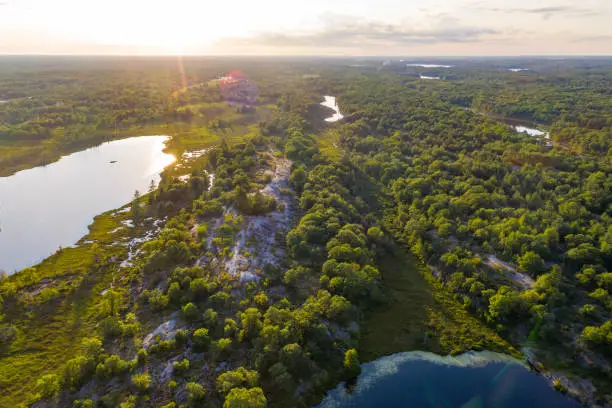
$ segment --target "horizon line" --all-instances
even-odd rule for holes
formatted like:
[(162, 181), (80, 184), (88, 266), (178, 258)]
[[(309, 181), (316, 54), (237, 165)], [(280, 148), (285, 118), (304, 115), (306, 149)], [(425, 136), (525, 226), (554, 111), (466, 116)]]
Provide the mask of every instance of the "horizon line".
[(220, 54), (208, 53), (210, 54), (198, 53), (175, 54), (169, 53), (101, 53), (99, 54), (93, 53), (4, 53), (0, 52), (0, 57), (229, 57), (233, 58), (238, 57), (274, 57), (297, 58), (311, 57), (322, 58), (334, 58), (338, 59), (347, 58), (448, 58), (526, 58), (543, 57), (547, 58), (560, 57), (578, 58), (585, 57), (608, 57), (612, 58), (612, 53), (605, 54), (601, 53), (586, 54), (580, 53), (546, 53), (493, 55), (479, 54), (466, 54), (462, 55), (450, 54), (420, 54), (408, 55), (404, 54), (382, 55), (345, 55), (323, 54)]

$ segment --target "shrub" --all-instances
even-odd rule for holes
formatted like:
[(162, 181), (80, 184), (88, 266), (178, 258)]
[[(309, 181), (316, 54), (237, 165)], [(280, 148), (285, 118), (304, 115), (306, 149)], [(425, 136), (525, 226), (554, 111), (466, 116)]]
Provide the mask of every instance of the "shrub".
[(190, 364), (189, 360), (185, 358), (181, 361), (177, 361), (173, 362), (173, 367), (175, 374), (179, 375), (183, 375), (184, 374), (189, 370)]
[(76, 388), (84, 383), (92, 376), (95, 369), (93, 359), (83, 356), (79, 356), (70, 360), (63, 366), (61, 378), (61, 383), (69, 388)]
[(184, 318), (188, 321), (192, 321), (196, 319), (198, 315), (198, 310), (195, 304), (194, 304), (190, 302), (188, 303), (182, 307), (182, 311)]
[(138, 350), (137, 357), (137, 361), (139, 365), (145, 365), (148, 358), (148, 354), (147, 351), (143, 348), (142, 348)]
[(209, 334), (209, 330), (205, 328), (200, 328), (194, 332), (193, 337), (194, 346), (198, 349), (200, 350), (204, 350), (208, 349), (211, 340)]
[(49, 399), (54, 397), (59, 391), (60, 385), (58, 376), (54, 374), (45, 375), (38, 380), (36, 384), (36, 390), (39, 395), (41, 399)]
[(15, 341), (17, 337), (17, 331), (14, 325), (10, 324), (0, 324), (0, 351), (4, 348), (8, 348)]
[(185, 388), (189, 393), (187, 399), (193, 404), (203, 400), (206, 395), (206, 389), (201, 385), (197, 383), (193, 382), (187, 383)]
[(267, 405), (267, 401), (262, 389), (260, 388), (253, 388), (249, 389), (245, 388), (233, 388), (227, 396), (223, 406), (225, 408), (265, 408)]
[(359, 362), (358, 352), (354, 349), (350, 349), (346, 351), (344, 359), (344, 367), (347, 373), (350, 377), (354, 377), (360, 374), (361, 368)]
[(133, 375), (131, 379), (132, 383), (136, 388), (139, 392), (146, 392), (149, 388), (151, 383), (151, 379), (148, 373), (142, 373), (140, 374)]

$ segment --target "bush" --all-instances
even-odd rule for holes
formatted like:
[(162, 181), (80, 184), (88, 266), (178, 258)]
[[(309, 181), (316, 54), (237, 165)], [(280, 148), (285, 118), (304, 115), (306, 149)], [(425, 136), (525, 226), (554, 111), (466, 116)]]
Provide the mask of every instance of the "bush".
[(140, 374), (133, 375), (131, 379), (132, 383), (136, 388), (139, 392), (146, 392), (149, 388), (151, 383), (151, 379), (148, 373), (142, 373)]
[(96, 375), (101, 378), (109, 378), (115, 376), (121, 375), (128, 371), (129, 367), (129, 363), (123, 360), (117, 355), (111, 355), (110, 357), (106, 358), (104, 362), (97, 365), (96, 370)]
[(228, 394), (231, 389), (243, 386), (253, 387), (258, 385), (259, 378), (259, 374), (255, 371), (248, 370), (243, 367), (239, 367), (238, 369), (226, 372), (218, 376), (217, 381), (217, 390), (222, 394)]
[(187, 383), (185, 388), (189, 393), (187, 397), (190, 403), (195, 404), (204, 399), (206, 395), (206, 389), (201, 385), (197, 383), (193, 382)]
[(198, 310), (196, 305), (190, 302), (188, 303), (182, 307), (182, 312), (185, 319), (185, 320), (189, 321), (193, 321), (197, 318), (198, 314)]
[(188, 338), (188, 334), (186, 330), (177, 330), (175, 333), (174, 338), (176, 345), (180, 347), (186, 343)]
[(223, 406), (225, 408), (265, 408), (267, 405), (267, 401), (262, 389), (260, 388), (253, 388), (249, 389), (245, 388), (233, 388), (227, 396)]
[(138, 364), (142, 366), (142, 365), (146, 364), (147, 358), (148, 360), (148, 355), (147, 351), (143, 348), (142, 348), (138, 350), (137, 357)]
[(209, 334), (209, 330), (205, 328), (200, 328), (194, 332), (193, 337), (194, 346), (200, 350), (207, 350), (210, 344), (211, 340)]
[(36, 390), (39, 395), (41, 399), (49, 399), (54, 397), (58, 394), (60, 386), (58, 376), (54, 374), (45, 375), (38, 380), (36, 384)]
[(93, 375), (95, 368), (93, 359), (83, 356), (79, 356), (70, 360), (63, 366), (61, 378), (61, 383), (68, 388), (75, 388), (85, 383)]
[(348, 376), (353, 377), (358, 376), (361, 372), (361, 368), (359, 362), (358, 352), (354, 349), (350, 349), (346, 351), (344, 359), (344, 367), (346, 371)]
[(181, 361), (177, 361), (173, 362), (173, 368), (176, 375), (183, 375), (189, 370), (190, 364), (189, 360), (185, 358)]
[(16, 340), (17, 336), (17, 331), (14, 325), (10, 324), (0, 324), (0, 351), (3, 349), (7, 349)]

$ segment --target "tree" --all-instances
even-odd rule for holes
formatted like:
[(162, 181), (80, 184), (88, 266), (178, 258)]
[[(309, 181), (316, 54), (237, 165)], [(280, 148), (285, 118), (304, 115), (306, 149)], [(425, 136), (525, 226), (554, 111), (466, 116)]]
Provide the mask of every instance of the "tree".
[(350, 378), (358, 376), (361, 372), (361, 369), (359, 361), (359, 357), (357, 351), (354, 349), (350, 349), (345, 352), (344, 363), (344, 367), (347, 374)]
[(9, 346), (16, 340), (17, 336), (17, 330), (14, 325), (10, 324), (0, 324), (0, 351), (4, 349), (8, 349)]
[(132, 218), (135, 224), (141, 223), (140, 222), (142, 218), (143, 214), (143, 212), (142, 207), (140, 201), (140, 194), (138, 190), (136, 190), (134, 194), (134, 195), (131, 207), (131, 212)]
[(151, 383), (151, 379), (148, 373), (141, 373), (141, 374), (137, 374), (133, 376), (132, 375), (131, 381), (132, 383), (138, 391), (142, 393), (146, 392), (149, 388)]
[(544, 262), (542, 258), (538, 254), (533, 251), (527, 251), (523, 256), (519, 257), (518, 262), (519, 270), (532, 276), (536, 276), (543, 270)]
[(291, 172), (290, 181), (291, 184), (299, 194), (302, 192), (307, 178), (307, 174), (303, 166), (298, 166)]
[(55, 397), (59, 391), (60, 387), (59, 380), (58, 376), (54, 374), (47, 374), (42, 377), (37, 381), (36, 386), (36, 390), (39, 395), (41, 399), (49, 399)]
[(184, 318), (188, 321), (192, 321), (196, 319), (198, 315), (198, 310), (196, 305), (190, 302), (188, 303), (182, 307), (182, 311)]
[(261, 388), (235, 388), (230, 391), (225, 400), (223, 407), (226, 408), (263, 408), (267, 407), (267, 400)]
[(204, 328), (201, 328), (196, 330), (193, 334), (193, 339), (194, 345), (197, 349), (201, 350), (205, 350), (209, 347), (211, 340), (208, 329)]
[(185, 388), (189, 393), (187, 398), (190, 403), (194, 405), (203, 400), (206, 395), (206, 389), (201, 385), (197, 383), (193, 382), (187, 383)]
[(238, 369), (232, 371), (228, 371), (218, 376), (217, 381), (217, 389), (221, 394), (225, 394), (229, 393), (231, 389), (243, 386), (254, 387), (258, 385), (259, 378), (259, 374), (255, 371), (248, 370), (243, 367), (239, 367)]

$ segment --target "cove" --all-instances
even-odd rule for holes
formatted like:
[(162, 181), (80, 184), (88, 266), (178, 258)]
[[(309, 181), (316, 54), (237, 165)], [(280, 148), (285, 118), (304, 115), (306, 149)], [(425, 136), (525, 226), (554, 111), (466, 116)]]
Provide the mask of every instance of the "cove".
[(21, 171), (9, 177), (0, 177), (0, 269), (10, 274), (38, 263), (61, 247), (70, 246), (87, 233), (87, 227), (96, 215), (124, 205), (132, 200), (135, 190), (146, 193), (151, 182), (158, 183), (161, 171), (175, 160), (174, 156), (163, 152), (168, 136), (144, 136), (113, 141), (66, 156), (51, 164)]
[(528, 370), (522, 362), (506, 355), (490, 352), (470, 352), (457, 356), (440, 356), (427, 352), (416, 351), (390, 355), (362, 365), (362, 372), (354, 384), (342, 384), (328, 394), (317, 408), (356, 408), (377, 407), (394, 408), (404, 407), (419, 408), (423, 407), (502, 408), (553, 408), (579, 408), (581, 404), (557, 392), (548, 385), (547, 380)]

